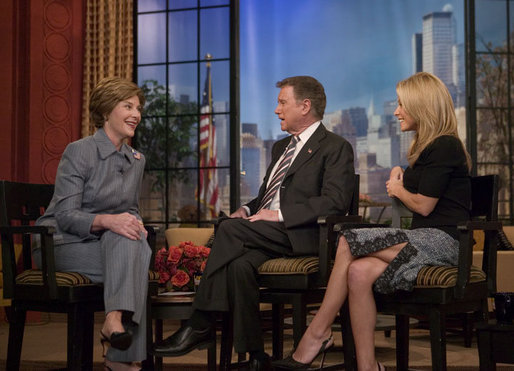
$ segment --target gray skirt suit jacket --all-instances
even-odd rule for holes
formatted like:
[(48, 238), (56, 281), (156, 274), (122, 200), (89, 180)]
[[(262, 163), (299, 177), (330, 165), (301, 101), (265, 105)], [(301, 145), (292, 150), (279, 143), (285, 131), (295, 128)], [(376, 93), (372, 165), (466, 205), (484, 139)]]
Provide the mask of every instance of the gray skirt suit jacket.
[[(129, 213), (141, 220), (138, 209), (138, 201), (145, 163), (145, 159), (143, 155), (124, 143), (118, 152), (103, 129), (99, 129), (95, 134), (69, 144), (65, 150), (58, 167), (53, 198), (45, 213), (35, 224), (40, 225), (53, 226), (56, 230), (54, 237), (57, 269), (63, 271), (76, 271), (85, 275), (95, 282), (102, 282), (104, 286), (104, 299), (106, 313), (115, 310), (123, 310), (132, 315), (131, 322), (136, 325), (133, 330), (134, 339), (130, 348), (124, 352), (110, 348), (107, 354), (108, 359), (115, 361), (136, 361), (146, 358), (145, 317), (148, 274), (151, 251), (143, 234), (140, 240), (134, 241), (108, 230), (96, 233), (90, 232), (95, 215)], [(40, 261), (40, 249), (36, 248), (33, 253), (36, 264)]]

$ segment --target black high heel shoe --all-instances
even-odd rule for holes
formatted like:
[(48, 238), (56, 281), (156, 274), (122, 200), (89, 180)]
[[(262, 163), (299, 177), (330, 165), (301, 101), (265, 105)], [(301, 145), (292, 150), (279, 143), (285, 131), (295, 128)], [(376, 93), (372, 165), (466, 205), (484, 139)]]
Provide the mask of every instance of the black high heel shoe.
[(326, 340), (324, 340), (317, 354), (310, 363), (302, 363), (297, 361), (293, 359), (293, 355), (294, 351), (287, 357), (281, 360), (271, 362), (273, 366), (279, 369), (292, 370), (304, 370), (309, 369), (313, 361), (322, 353), (322, 357), (320, 361), (320, 369), (322, 368), (324, 363), (326, 352), (334, 343), (332, 333)]
[(121, 350), (127, 350), (130, 346), (132, 342), (132, 333), (128, 331), (120, 332), (113, 332), (109, 338), (100, 330), (102, 348), (104, 348), (104, 357), (105, 355), (105, 345), (107, 344), (116, 349)]

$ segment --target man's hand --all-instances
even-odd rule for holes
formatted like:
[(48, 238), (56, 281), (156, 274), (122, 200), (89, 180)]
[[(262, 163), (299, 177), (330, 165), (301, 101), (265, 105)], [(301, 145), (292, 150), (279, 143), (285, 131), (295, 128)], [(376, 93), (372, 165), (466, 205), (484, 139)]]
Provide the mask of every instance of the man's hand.
[(246, 210), (244, 207), (240, 207), (240, 208), (236, 210), (236, 211), (231, 214), (230, 213), (230, 218), (245, 218), (246, 220), (247, 216)]
[(252, 222), (260, 220), (276, 222), (279, 222), (279, 215), (278, 210), (261, 209), (258, 213), (251, 216), (247, 218), (248, 220)]

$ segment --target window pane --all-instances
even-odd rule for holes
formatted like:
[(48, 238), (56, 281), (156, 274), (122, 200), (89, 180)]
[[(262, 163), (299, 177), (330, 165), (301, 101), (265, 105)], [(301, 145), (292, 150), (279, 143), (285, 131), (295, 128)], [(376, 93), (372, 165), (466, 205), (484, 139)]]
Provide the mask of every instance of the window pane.
[(227, 5), (229, 4), (229, 0), (200, 0), (200, 6), (205, 6), (222, 5)]
[(191, 11), (183, 11), (173, 12), (169, 14), (169, 61), (173, 62), (195, 60), (197, 59), (197, 10)]
[(242, 143), (241, 152), (241, 162), (242, 166), (241, 173), (241, 201), (245, 203), (256, 197), (260, 186), (265, 175), (266, 167), (266, 149), (263, 140), (257, 136), (249, 132), (243, 132), (241, 136)]
[(476, 61), (476, 74), (477, 106), (490, 107), (507, 107), (507, 59), (505, 55), (493, 54), (477, 54)]
[(138, 12), (145, 12), (152, 11), (165, 10), (166, 8), (166, 0), (138, 0), (137, 7)]
[(169, 118), (168, 145), (168, 162), (167, 166), (171, 168), (184, 167), (197, 167), (197, 129), (198, 125), (197, 116), (189, 116), (181, 116)]
[[(514, 29), (514, 1), (510, 0), (509, 7), (510, 15), (509, 13), (510, 27), (510, 31), (512, 32)], [(511, 52), (514, 52), (512, 45), (512, 34), (511, 37)]]
[[(200, 197), (200, 219), (205, 220), (211, 220), (214, 216), (212, 210), (214, 206), (212, 201), (213, 193), (216, 192), (219, 201), (220, 209), (228, 213), (230, 209), (229, 193), (230, 183), (229, 169), (204, 169), (199, 171), (202, 175), (204, 179), (209, 179), (213, 182), (211, 187), (207, 181), (204, 187), (206, 187), (205, 195)], [(207, 201), (211, 199), (211, 202)]]
[(179, 9), (197, 7), (198, 5), (198, 0), (169, 0), (169, 8), (172, 9)]
[(200, 55), (203, 59), (209, 53), (214, 59), (229, 58), (229, 8), (215, 8), (213, 9), (205, 9), (200, 11), (201, 32), (200, 43)]
[(217, 169), (218, 187), (218, 193), (220, 201), (220, 209), (228, 214), (229, 214), (230, 210), (230, 169)]
[(214, 115), (214, 123), (216, 130), (216, 138), (217, 166), (230, 166), (230, 118), (228, 114), (224, 115)]
[(138, 52), (138, 64), (157, 63), (162, 63), (166, 61), (166, 39), (161, 36), (166, 34), (166, 16), (163, 12), (162, 14), (147, 14), (138, 16), (138, 38), (137, 42)]
[(188, 113), (196, 113), (197, 111), (198, 88), (197, 77), (197, 63), (188, 63), (186, 64), (175, 64), (169, 66), (169, 80), (170, 94), (172, 101), (177, 102), (178, 106), (174, 108), (170, 111), (171, 114)]
[(138, 80), (138, 84), (141, 88), (145, 89), (156, 88), (165, 89), (166, 84), (165, 75), (165, 65), (159, 65), (157, 66), (151, 66), (139, 67), (137, 71)]
[[(229, 75), (229, 61), (221, 61), (219, 62), (211, 62), (212, 97), (213, 103), (213, 112), (227, 112), (230, 108), (229, 103), (230, 99), (230, 88), (229, 84), (230, 80)], [(203, 91), (207, 72), (206, 63), (202, 63), (201, 66), (200, 77)]]
[(139, 203), (140, 210), (140, 214), (145, 222), (160, 221), (164, 221), (165, 219), (164, 209), (165, 201), (164, 193), (165, 189), (165, 173), (162, 171), (145, 171), (143, 178), (143, 180)]
[(507, 164), (509, 159), (508, 129), (507, 118), (507, 110), (499, 110), (479, 109), (477, 112), (477, 159), (478, 163), (489, 162)]
[(488, 51), (505, 45), (507, 33), (506, 14), (506, 1), (477, 0), (475, 4), (476, 24), (476, 51)]
[(169, 209), (170, 221), (179, 221), (180, 219), (179, 215), (183, 217), (186, 215), (197, 215), (198, 211), (197, 202), (195, 196), (195, 192), (197, 188), (197, 170), (177, 170), (175, 171), (170, 171), (169, 176), (170, 189), (169, 196), (170, 203), (169, 204)]
[(165, 128), (166, 118), (144, 117), (138, 127), (137, 132), (137, 149), (145, 155), (146, 163), (146, 169), (162, 169), (165, 167), (166, 143), (166, 126)]

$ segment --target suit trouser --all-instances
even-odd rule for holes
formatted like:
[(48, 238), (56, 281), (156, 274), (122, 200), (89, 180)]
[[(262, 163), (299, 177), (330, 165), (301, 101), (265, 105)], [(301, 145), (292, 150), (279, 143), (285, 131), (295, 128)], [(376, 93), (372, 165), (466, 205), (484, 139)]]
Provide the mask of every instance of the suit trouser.
[[(151, 250), (143, 234), (141, 240), (134, 241), (110, 231), (106, 231), (97, 241), (55, 245), (56, 267), (57, 271), (72, 271), (81, 273), (97, 283), (104, 282), (104, 296), (105, 312), (120, 310), (132, 313), (132, 321), (138, 325), (130, 328), (133, 333), (133, 341), (130, 347), (124, 352), (110, 347), (106, 356), (110, 361), (123, 362), (139, 361), (146, 358), (146, 306), (148, 283), (148, 272), (151, 255)], [(40, 250), (36, 249), (33, 254), (35, 262), (40, 266)]]
[(209, 258), (196, 295), (193, 308), (204, 311), (229, 311), (233, 312), (234, 328), (234, 347), (237, 352), (246, 352), (263, 350), (263, 340), (260, 322), (259, 299), (258, 267), (266, 261), (278, 256), (291, 255), (291, 246), (283, 223), (258, 221), (254, 223), (244, 219), (226, 219), (219, 225)]

